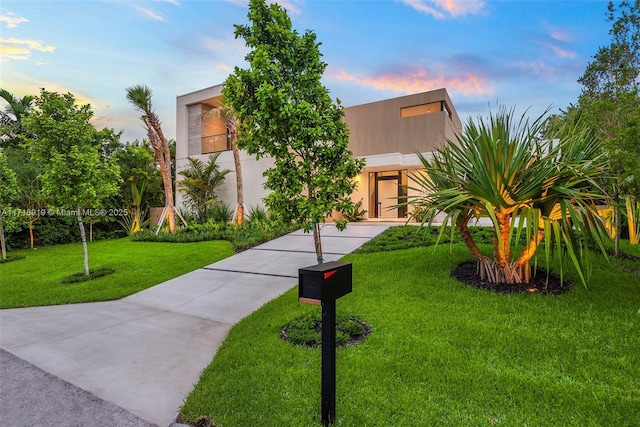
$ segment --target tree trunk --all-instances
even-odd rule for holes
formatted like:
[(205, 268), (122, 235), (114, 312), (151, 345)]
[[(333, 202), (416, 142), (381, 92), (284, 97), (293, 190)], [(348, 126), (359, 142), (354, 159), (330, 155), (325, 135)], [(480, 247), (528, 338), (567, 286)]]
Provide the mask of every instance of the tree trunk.
[(171, 173), (171, 156), (169, 147), (167, 141), (164, 137), (159, 120), (154, 114), (148, 114), (147, 117), (148, 122), (147, 129), (148, 136), (158, 162), (162, 177), (165, 197), (166, 219), (168, 220), (170, 233), (174, 233), (176, 228), (174, 199), (173, 190), (173, 181)]
[(469, 212), (464, 219), (457, 221), (456, 225), (461, 235), (463, 241), (474, 258), (478, 261), (480, 261), (485, 258), (477, 246), (468, 228), (468, 223), (474, 213)]
[(82, 241), (84, 260), (83, 258), (84, 274), (89, 275), (88, 252), (86, 237), (85, 230), (82, 218), (80, 206), (76, 210), (78, 222), (80, 230), (81, 240)]
[(497, 212), (495, 213), (498, 223), (498, 229), (499, 235), (494, 232), (494, 258), (497, 264), (501, 266), (506, 266), (510, 261), (510, 255), (509, 236), (511, 224), (511, 215), (507, 213)]
[(638, 225), (636, 219), (637, 211), (636, 213), (635, 201), (633, 197), (627, 195), (626, 199), (626, 205), (627, 219), (629, 231), (629, 241), (631, 245), (636, 245), (639, 243), (640, 237), (638, 234)]
[(614, 206), (614, 219), (615, 227), (614, 250), (616, 257), (620, 256), (620, 245), (621, 223), (619, 203), (619, 197)]
[(3, 221), (2, 217), (2, 213), (0, 210), (0, 244), (2, 256), (2, 260), (7, 258), (6, 247), (4, 231)]
[(313, 230), (314, 236), (314, 240), (315, 248), (318, 264), (322, 264), (324, 261), (321, 241), (320, 228), (320, 223), (315, 221)]
[(34, 240), (33, 225), (33, 221), (29, 221), (29, 227), (28, 225), (29, 231), (30, 245), (30, 249), (33, 250), (34, 248)]
[[(516, 261), (516, 265), (517, 263), (524, 272), (524, 268), (529, 269), (529, 273), (525, 273), (525, 277), (530, 277), (530, 261), (534, 255), (536, 251), (538, 246), (544, 237), (544, 228), (538, 227), (537, 232), (532, 234), (530, 239), (523, 251)], [(529, 279), (524, 281), (528, 284)]]
[(244, 220), (244, 205), (243, 184), (242, 171), (240, 159), (240, 155), (239, 150), (235, 143), (233, 136), (232, 137), (231, 145), (234, 159), (234, 164), (236, 175), (237, 197), (237, 203), (235, 223), (240, 225)]

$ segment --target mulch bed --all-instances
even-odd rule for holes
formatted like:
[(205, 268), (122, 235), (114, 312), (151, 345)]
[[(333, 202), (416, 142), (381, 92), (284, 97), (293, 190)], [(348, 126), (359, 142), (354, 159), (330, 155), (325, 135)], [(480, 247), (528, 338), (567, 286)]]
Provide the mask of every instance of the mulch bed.
[[(357, 345), (364, 341), (371, 332), (372, 328), (369, 324), (360, 319), (355, 317), (351, 317), (350, 320), (354, 321), (362, 325), (364, 330), (362, 334), (356, 335), (351, 335), (349, 340), (343, 344), (337, 344), (336, 347), (338, 348), (345, 347), (349, 347)], [(283, 340), (288, 342), (292, 342), (289, 337), (290, 326), (288, 325), (281, 330), (280, 336)], [(320, 322), (315, 326), (315, 331), (321, 335), (322, 329), (322, 322)], [(311, 348), (321, 348), (321, 345), (306, 344), (302, 344), (298, 343), (300, 345)]]
[(549, 294), (561, 294), (567, 291), (572, 287), (572, 283), (568, 279), (560, 280), (560, 276), (554, 273), (547, 274), (545, 270), (538, 268), (529, 284), (515, 284), (491, 283), (481, 280), (478, 274), (475, 262), (464, 262), (455, 267), (451, 273), (451, 276), (459, 281), (475, 288), (490, 291), (501, 293), (520, 293), (518, 292)]

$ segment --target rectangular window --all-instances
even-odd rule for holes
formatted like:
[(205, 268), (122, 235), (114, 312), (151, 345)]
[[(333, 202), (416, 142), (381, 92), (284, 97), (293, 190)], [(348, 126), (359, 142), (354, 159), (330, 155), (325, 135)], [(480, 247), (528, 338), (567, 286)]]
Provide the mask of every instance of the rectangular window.
[(436, 102), (408, 107), (401, 108), (400, 112), (402, 118), (404, 118), (434, 113), (442, 111), (442, 102)]
[(201, 150), (202, 154), (206, 154), (229, 150), (231, 149), (230, 142), (227, 134), (210, 135), (201, 137)]

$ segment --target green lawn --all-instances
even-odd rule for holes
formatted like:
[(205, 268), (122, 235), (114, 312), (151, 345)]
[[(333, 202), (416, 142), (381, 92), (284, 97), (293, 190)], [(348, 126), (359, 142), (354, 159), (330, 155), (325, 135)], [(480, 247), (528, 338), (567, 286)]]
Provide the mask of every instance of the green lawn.
[[(569, 292), (561, 295), (499, 294), (473, 289), (449, 277), (452, 267), (471, 258), (462, 244), (442, 245), (435, 252), (431, 247), (365, 254), (351, 254), (343, 259), (353, 263), (354, 279), (353, 292), (338, 301), (338, 311), (361, 318), (372, 325), (372, 334), (360, 345), (337, 350), (337, 426), (581, 426), (640, 426), (640, 261), (612, 261), (612, 265), (596, 256), (588, 290), (577, 281)], [(298, 303), (296, 289), (262, 307), (233, 327), (228, 337), (186, 401), (180, 414), (189, 423), (201, 416), (210, 417), (216, 426), (320, 426), (320, 350), (292, 346), (278, 337), (282, 328), (299, 315), (321, 308)], [(625, 250), (640, 257), (640, 248), (626, 246)]]
[(82, 271), (83, 253), (81, 244), (77, 243), (40, 248), (36, 250), (11, 251), (10, 255), (26, 256), (26, 258), (6, 263), (0, 264), (0, 308), (9, 308), (111, 300), (121, 298), (222, 259), (234, 254), (233, 245), (227, 241), (214, 241), (194, 243), (180, 243), (133, 242), (128, 238), (89, 242), (89, 264), (91, 269), (102, 268), (114, 268), (116, 273), (82, 283), (62, 284), (62, 278)]

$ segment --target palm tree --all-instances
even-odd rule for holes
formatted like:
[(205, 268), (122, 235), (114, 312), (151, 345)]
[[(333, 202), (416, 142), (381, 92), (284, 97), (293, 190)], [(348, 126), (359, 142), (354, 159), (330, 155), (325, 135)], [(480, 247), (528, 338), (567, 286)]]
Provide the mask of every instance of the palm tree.
[(188, 157), (189, 166), (178, 173), (185, 178), (178, 182), (178, 188), (185, 195), (187, 207), (191, 209), (197, 215), (200, 220), (205, 220), (210, 209), (218, 200), (217, 189), (224, 181), (227, 174), (232, 171), (226, 169), (221, 171), (217, 162), (220, 153), (216, 153), (209, 156), (208, 161), (205, 163), (196, 158)]
[[(437, 213), (442, 212), (447, 215), (440, 233), (449, 220), (457, 227), (465, 244), (477, 261), (479, 275), (485, 280), (495, 283), (528, 283), (531, 278), (530, 262), (540, 244), (545, 241), (545, 254), (548, 264), (553, 248), (560, 257), (565, 249), (583, 283), (587, 284), (584, 274), (588, 246), (581, 243), (595, 243), (604, 251), (601, 232), (604, 228), (594, 204), (603, 197), (597, 181), (605, 167), (600, 146), (584, 128), (576, 126), (561, 129), (553, 140), (541, 140), (537, 137), (542, 129), (544, 114), (531, 123), (523, 115), (517, 123), (513, 119), (514, 110), (501, 109), (497, 115), (491, 114), (486, 122), (482, 117), (477, 123), (470, 119), (461, 134), (434, 153), (432, 158), (420, 157), (426, 173), (413, 175), (412, 180), (417, 183), (423, 195), (414, 197), (407, 203), (426, 211), (424, 222), (431, 223)], [(490, 217), (494, 227), (493, 259), (484, 256), (474, 241), (468, 228), (468, 221), (475, 216)], [(512, 243), (518, 240), (522, 232), (526, 232), (527, 242), (517, 257), (511, 257)]]
[(22, 118), (28, 113), (32, 106), (35, 97), (30, 95), (23, 96), (22, 98), (18, 98), (13, 95), (4, 89), (0, 89), (0, 97), (7, 102), (4, 111), (0, 112), (0, 125), (3, 127), (1, 133), (3, 142), (9, 142), (14, 140), (18, 134), (22, 133)]
[(223, 99), (221, 105), (204, 113), (198, 117), (200, 120), (210, 118), (224, 118), (227, 131), (234, 159), (234, 166), (236, 174), (236, 186), (237, 204), (233, 221), (234, 223), (239, 224), (243, 222), (245, 209), (244, 201), (243, 184), (242, 172), (239, 149), (236, 144), (237, 134), (237, 118), (235, 112)]
[(126, 89), (127, 94), (127, 98), (134, 106), (139, 111), (143, 113), (142, 120), (145, 126), (147, 132), (147, 136), (152, 147), (162, 175), (165, 197), (165, 206), (164, 213), (165, 217), (168, 221), (170, 233), (175, 232), (176, 226), (175, 218), (176, 212), (174, 203), (173, 182), (171, 171), (172, 159), (169, 144), (163, 133), (160, 121), (151, 102), (152, 91), (145, 85), (134, 85)]

